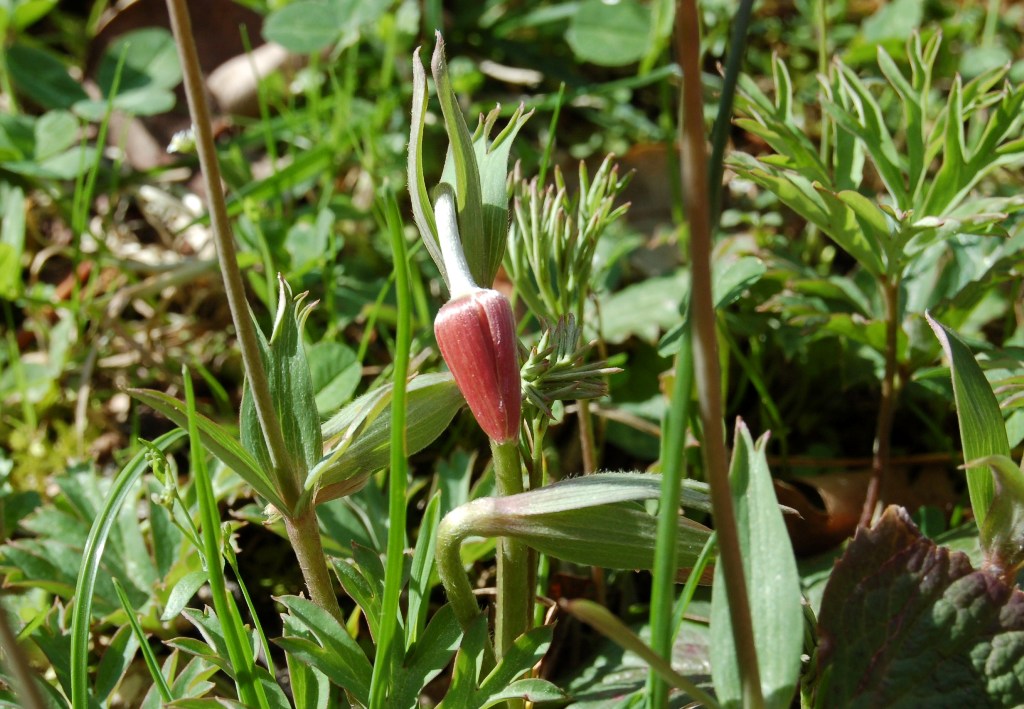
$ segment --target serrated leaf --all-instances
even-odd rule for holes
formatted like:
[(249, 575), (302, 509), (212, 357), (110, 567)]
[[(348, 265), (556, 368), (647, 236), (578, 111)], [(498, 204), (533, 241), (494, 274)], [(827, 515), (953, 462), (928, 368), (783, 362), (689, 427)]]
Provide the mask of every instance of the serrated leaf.
[[(784, 709), (791, 705), (799, 677), (804, 634), (800, 582), (790, 539), (774, 490), (765, 455), (767, 437), (763, 437), (755, 444), (743, 421), (737, 421), (730, 480), (736, 513), (736, 522), (748, 593), (763, 697), (766, 707)], [(733, 639), (732, 622), (722, 566), (717, 566), (711, 604), (711, 655), (712, 675), (717, 695), (723, 707), (742, 706), (743, 700), (740, 669)]]
[(974, 570), (965, 554), (950, 551), (921, 536), (904, 509), (890, 506), (871, 530), (861, 528), (834, 569), (824, 592), (819, 619), (819, 676), (828, 676), (815, 700), (818, 706), (918, 707), (923, 706), (1018, 706), (1024, 703), (1024, 594), (991, 574)]

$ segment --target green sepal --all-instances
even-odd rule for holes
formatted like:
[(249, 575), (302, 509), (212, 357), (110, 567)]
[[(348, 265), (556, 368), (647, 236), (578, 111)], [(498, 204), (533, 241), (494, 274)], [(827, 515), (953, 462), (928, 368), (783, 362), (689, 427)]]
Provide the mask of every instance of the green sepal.
[[(302, 339), (304, 324), (315, 303), (303, 306), (307, 292), (294, 297), (290, 287), (279, 274), (279, 300), (272, 333), (268, 341), (259, 327), (255, 328), (274, 408), (283, 433), (288, 460), (283, 462), (288, 469), (274, 472), (278, 479), (277, 487), (283, 491), (296, 490), (323, 454), (323, 440), (310, 371)], [(245, 383), (240, 415), (240, 434), (243, 447), (255, 457), (263, 470), (275, 471), (252, 398), (249, 382)]]
[[(459, 231), (468, 265), (477, 284), (487, 288), (492, 284), (502, 261), (507, 241), (508, 221), (508, 162), (512, 141), (532, 112), (524, 113), (522, 105), (515, 111), (507, 124), (492, 140), (491, 133), (499, 116), (500, 106), (481, 118), (472, 135), (451, 85), (444, 53), (444, 43), (439, 32), (431, 63), (431, 67), (449, 141), (446, 159), (440, 183), (449, 185), (455, 192)], [(429, 192), (424, 179), (422, 154), (424, 128), (428, 103), (426, 75), (417, 49), (413, 57), (413, 88), (412, 115), (408, 159), (408, 182), (414, 219), (427, 250), (447, 284), (448, 280), (439, 245), (437, 229)]]
[[(303, 500), (312, 496), (318, 504), (359, 490), (371, 474), (387, 466), (389, 462), (391, 420), (390, 407), (393, 386), (389, 384), (365, 394), (344, 407), (322, 427), (323, 436), (332, 444), (330, 450), (311, 468), (303, 487)], [(407, 447), (409, 454), (418, 452), (435, 440), (447, 427), (465, 401), (449, 372), (417, 375), (407, 384)]]
[[(477, 165), (482, 204), (482, 230), (480, 238), (473, 238), (474, 232), (468, 232), (460, 212), (460, 231), (468, 264), (477, 283), (485, 287), (492, 285), (503, 259), (508, 239), (509, 214), (508, 169), (509, 155), (514, 138), (533, 112), (524, 113), (524, 106), (519, 105), (504, 128), (491, 140), (490, 135), (500, 114), (500, 105), (485, 116), (481, 115), (472, 137), (473, 150)], [(457, 173), (455, 154), (450, 145), (442, 175), (442, 183), (456, 184)]]

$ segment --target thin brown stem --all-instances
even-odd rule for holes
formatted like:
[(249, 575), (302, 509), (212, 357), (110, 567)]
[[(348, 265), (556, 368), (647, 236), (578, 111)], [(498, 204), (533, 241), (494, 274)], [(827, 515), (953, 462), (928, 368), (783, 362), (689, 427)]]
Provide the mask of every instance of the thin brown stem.
[[(208, 202), (212, 231), (233, 323), (237, 332), (245, 372), (261, 428), (284, 500), (291, 504), (297, 499), (301, 485), (297, 478), (298, 472), (287, 468), (288, 457), (282, 430), (275, 409), (261, 358), (254, 324), (251, 320), (242, 277), (237, 261), (235, 245), (228, 217), (212, 130), (212, 124), (186, 0), (167, 0), (168, 11), (182, 66), (184, 87), (195, 134), (196, 146)], [(280, 510), (285, 516), (294, 510)]]
[(593, 423), (588, 400), (580, 400), (576, 403), (580, 429), (579, 433), (581, 448), (583, 474), (588, 475), (594, 473), (597, 466), (593, 430)]
[(693, 327), (694, 370), (704, 437), (702, 445), (711, 491), (713, 516), (718, 540), (719, 559), (723, 572), (740, 672), (745, 707), (759, 709), (763, 702), (750, 607), (728, 474), (727, 454), (724, 437), (721, 381), (711, 274), (711, 208), (702, 102), (699, 23), (696, 0), (679, 0), (676, 16), (676, 51), (683, 70), (681, 117), (682, 178), (685, 208), (689, 226), (692, 279), (691, 312)]
[(873, 450), (872, 465), (872, 474), (859, 522), (860, 526), (869, 526), (880, 504), (884, 502), (882, 491), (891, 463), (891, 440), (896, 398), (898, 393), (896, 387), (897, 354), (899, 323), (898, 301), (899, 295), (899, 281), (894, 278), (883, 283), (884, 308), (886, 329), (885, 364)]
[(311, 598), (318, 606), (331, 613), (340, 623), (344, 624), (344, 619), (325, 560), (315, 508), (310, 506), (300, 515), (293, 517), (284, 517), (288, 536), (298, 560), (302, 574)]

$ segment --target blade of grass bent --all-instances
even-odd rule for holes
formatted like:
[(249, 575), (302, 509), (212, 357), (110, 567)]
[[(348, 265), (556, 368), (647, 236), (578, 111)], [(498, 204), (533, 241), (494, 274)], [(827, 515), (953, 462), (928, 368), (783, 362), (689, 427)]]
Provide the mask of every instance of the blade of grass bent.
[(657, 673), (668, 683), (685, 691), (691, 698), (709, 708), (715, 709), (719, 706), (715, 699), (701, 689), (694, 683), (674, 670), (668, 662), (659, 656), (619, 619), (605, 608), (591, 601), (579, 599), (572, 601), (560, 600), (560, 606), (578, 619), (590, 625), (621, 647), (638, 655)]
[[(87, 709), (89, 705), (88, 664), (89, 625), (93, 595), (105, 545), (122, 506), (132, 487), (148, 468), (147, 450), (140, 450), (115, 479), (104, 505), (93, 522), (83, 550), (83, 560), (76, 586), (72, 616), (71, 647), (71, 683), (72, 705), (73, 709)], [(185, 432), (179, 429), (160, 436), (152, 443), (159, 451), (166, 451), (185, 436)]]

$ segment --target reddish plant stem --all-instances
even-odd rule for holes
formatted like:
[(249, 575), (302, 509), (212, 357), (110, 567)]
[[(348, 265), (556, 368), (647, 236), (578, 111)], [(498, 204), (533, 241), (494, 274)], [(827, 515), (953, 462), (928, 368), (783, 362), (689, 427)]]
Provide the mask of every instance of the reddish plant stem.
[(885, 364), (873, 450), (872, 465), (872, 474), (859, 522), (859, 526), (869, 526), (880, 503), (884, 503), (882, 491), (891, 463), (891, 439), (896, 399), (898, 395), (896, 380), (899, 321), (898, 303), (900, 286), (897, 278), (883, 282), (884, 309), (886, 329)]
[(712, 242), (711, 213), (712, 209), (708, 178), (701, 81), (699, 20), (696, 0), (678, 0), (676, 16), (676, 51), (683, 71), (681, 116), (682, 152), (681, 168), (685, 210), (689, 226), (692, 277), (691, 312), (694, 331), (693, 343), (694, 369), (704, 438), (702, 445), (711, 491), (713, 516), (718, 540), (719, 558), (724, 578), (741, 678), (744, 706), (755, 709), (763, 706), (763, 702), (752, 620), (729, 478), (727, 455), (724, 437), (720, 365), (717, 344), (716, 319), (712, 294), (711, 256)]

